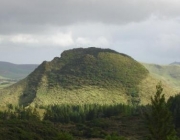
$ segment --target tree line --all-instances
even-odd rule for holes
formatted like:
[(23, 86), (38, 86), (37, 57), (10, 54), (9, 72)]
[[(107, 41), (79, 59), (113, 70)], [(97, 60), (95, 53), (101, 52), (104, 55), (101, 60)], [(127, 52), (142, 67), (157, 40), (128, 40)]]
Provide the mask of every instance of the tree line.
[(45, 109), (45, 114), (44, 112), (43, 118), (41, 118), (37, 109), (38, 108), (24, 107), (15, 107), (9, 103), (7, 106), (7, 110), (0, 111), (0, 122), (5, 121), (17, 120), (26, 121), (40, 122), (45, 121), (49, 121), (55, 123), (86, 123), (84, 122), (102, 118), (109, 118), (113, 116), (127, 116), (125, 117), (136, 115), (140, 115), (144, 116), (144, 119), (149, 132), (146, 139), (153, 140), (178, 140), (180, 135), (180, 94), (170, 98), (166, 101), (163, 93), (163, 89), (160, 84), (156, 86), (157, 90), (155, 94), (151, 99), (151, 104), (146, 106), (138, 106), (119, 104), (109, 105), (89, 104), (79, 105), (75, 105), (65, 104), (61, 105), (41, 106), (41, 108)]

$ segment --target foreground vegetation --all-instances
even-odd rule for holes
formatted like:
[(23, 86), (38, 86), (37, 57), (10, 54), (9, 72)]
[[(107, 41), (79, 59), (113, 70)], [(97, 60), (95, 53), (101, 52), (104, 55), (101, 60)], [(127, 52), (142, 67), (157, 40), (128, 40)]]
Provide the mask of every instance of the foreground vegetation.
[[(62, 106), (54, 106), (42, 107), (47, 109), (42, 119), (37, 111), (38, 109), (15, 107), (8, 105), (8, 110), (0, 112), (0, 135), (0, 139), (65, 139), (63, 140), (94, 138), (107, 139), (118, 138), (125, 139), (125, 137), (130, 138), (137, 139), (145, 137), (144, 129), (144, 124), (139, 114), (140, 113), (137, 108), (129, 107), (131, 106), (124, 105), (118, 104), (120, 105), (108, 106), (91, 105), (77, 106), (64, 105)], [(141, 132), (137, 132), (138, 129), (142, 130)], [(143, 133), (144, 135), (140, 135)]]
[[(0, 111), (0, 139), (35, 139), (39, 140), (44, 139), (60, 140), (83, 139), (92, 139), (94, 138), (110, 140), (171, 140), (177, 140), (180, 133), (180, 104), (180, 100), (179, 96), (172, 97), (166, 102), (165, 97), (162, 93), (162, 88), (158, 87), (154, 97), (150, 101), (150, 96), (155, 93), (154, 87), (157, 82), (143, 66), (129, 56), (108, 49), (90, 48), (84, 49), (80, 48), (63, 52), (60, 58), (55, 58), (50, 62), (44, 62), (26, 78), (11, 86), (0, 91), (0, 105), (8, 104), (4, 110)], [(170, 90), (164, 90), (169, 96), (174, 94), (171, 88), (164, 88)], [(151, 103), (151, 105), (142, 106), (144, 104)]]
[[(9, 139), (13, 140), (20, 139), (27, 139), (31, 140), (35, 139), (39, 140), (43, 139), (62, 140), (87, 139), (96, 138), (110, 140), (136, 140), (157, 139), (156, 136), (163, 140), (177, 140), (180, 135), (180, 124), (180, 120), (179, 116), (180, 112), (180, 95), (175, 96), (170, 98), (166, 103), (164, 96), (165, 95), (161, 95), (162, 91), (162, 87), (158, 87), (156, 95), (152, 99), (152, 105), (144, 106), (133, 106), (120, 104), (114, 105), (99, 105), (95, 104), (75, 105), (66, 105), (40, 106), (36, 106), (36, 108), (26, 107), (16, 107), (10, 104), (6, 106), (8, 109), (0, 112), (0, 139)], [(43, 116), (39, 114), (40, 110), (45, 110)], [(175, 123), (172, 126), (172, 120)], [(159, 132), (153, 132), (157, 130)], [(153, 136), (155, 133), (155, 137)]]

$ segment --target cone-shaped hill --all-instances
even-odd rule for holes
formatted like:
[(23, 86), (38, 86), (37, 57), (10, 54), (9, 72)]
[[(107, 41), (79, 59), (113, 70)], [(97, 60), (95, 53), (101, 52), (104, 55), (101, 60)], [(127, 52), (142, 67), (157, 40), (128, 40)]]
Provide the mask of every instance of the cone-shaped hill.
[[(124, 54), (119, 53), (109, 49), (105, 49), (95, 48), (87, 48), (85, 49), (81, 48), (69, 50), (63, 52), (60, 58), (58, 57), (54, 58), (51, 62), (44, 62), (29, 75), (28, 77), (12, 86), (1, 91), (0, 92), (0, 98), (1, 104), (10, 103), (24, 105), (32, 105), (67, 104), (65, 103), (72, 104), (97, 103), (103, 104), (124, 103), (136, 103), (142, 101), (142, 103), (145, 103), (145, 98), (151, 94), (147, 93), (143, 93), (153, 87), (154, 88), (158, 81), (151, 78), (147, 69), (139, 63), (130, 57)], [(144, 96), (143, 94), (150, 94)]]

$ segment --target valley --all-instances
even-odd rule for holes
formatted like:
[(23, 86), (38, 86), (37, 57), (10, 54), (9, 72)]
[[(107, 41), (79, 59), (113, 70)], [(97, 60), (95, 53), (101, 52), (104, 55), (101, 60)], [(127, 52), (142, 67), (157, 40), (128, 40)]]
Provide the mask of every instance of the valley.
[(21, 80), (30, 74), (38, 65), (34, 64), (15, 64), (7, 62), (0, 61), (0, 89), (7, 87), (13, 84), (14, 84), (20, 80)]

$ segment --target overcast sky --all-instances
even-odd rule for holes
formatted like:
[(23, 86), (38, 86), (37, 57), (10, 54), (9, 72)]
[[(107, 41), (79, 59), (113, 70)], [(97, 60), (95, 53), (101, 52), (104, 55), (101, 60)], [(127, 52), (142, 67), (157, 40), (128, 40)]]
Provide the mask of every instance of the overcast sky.
[(14, 0), (0, 0), (0, 61), (7, 61), (20, 64), (25, 63), (32, 63), (39, 64), (45, 60), (49, 61), (58, 56), (65, 50), (80, 47), (91, 47), (110, 48), (119, 52), (129, 55), (138, 61), (142, 62), (162, 64), (168, 64), (175, 61), (180, 61), (180, 0)]

